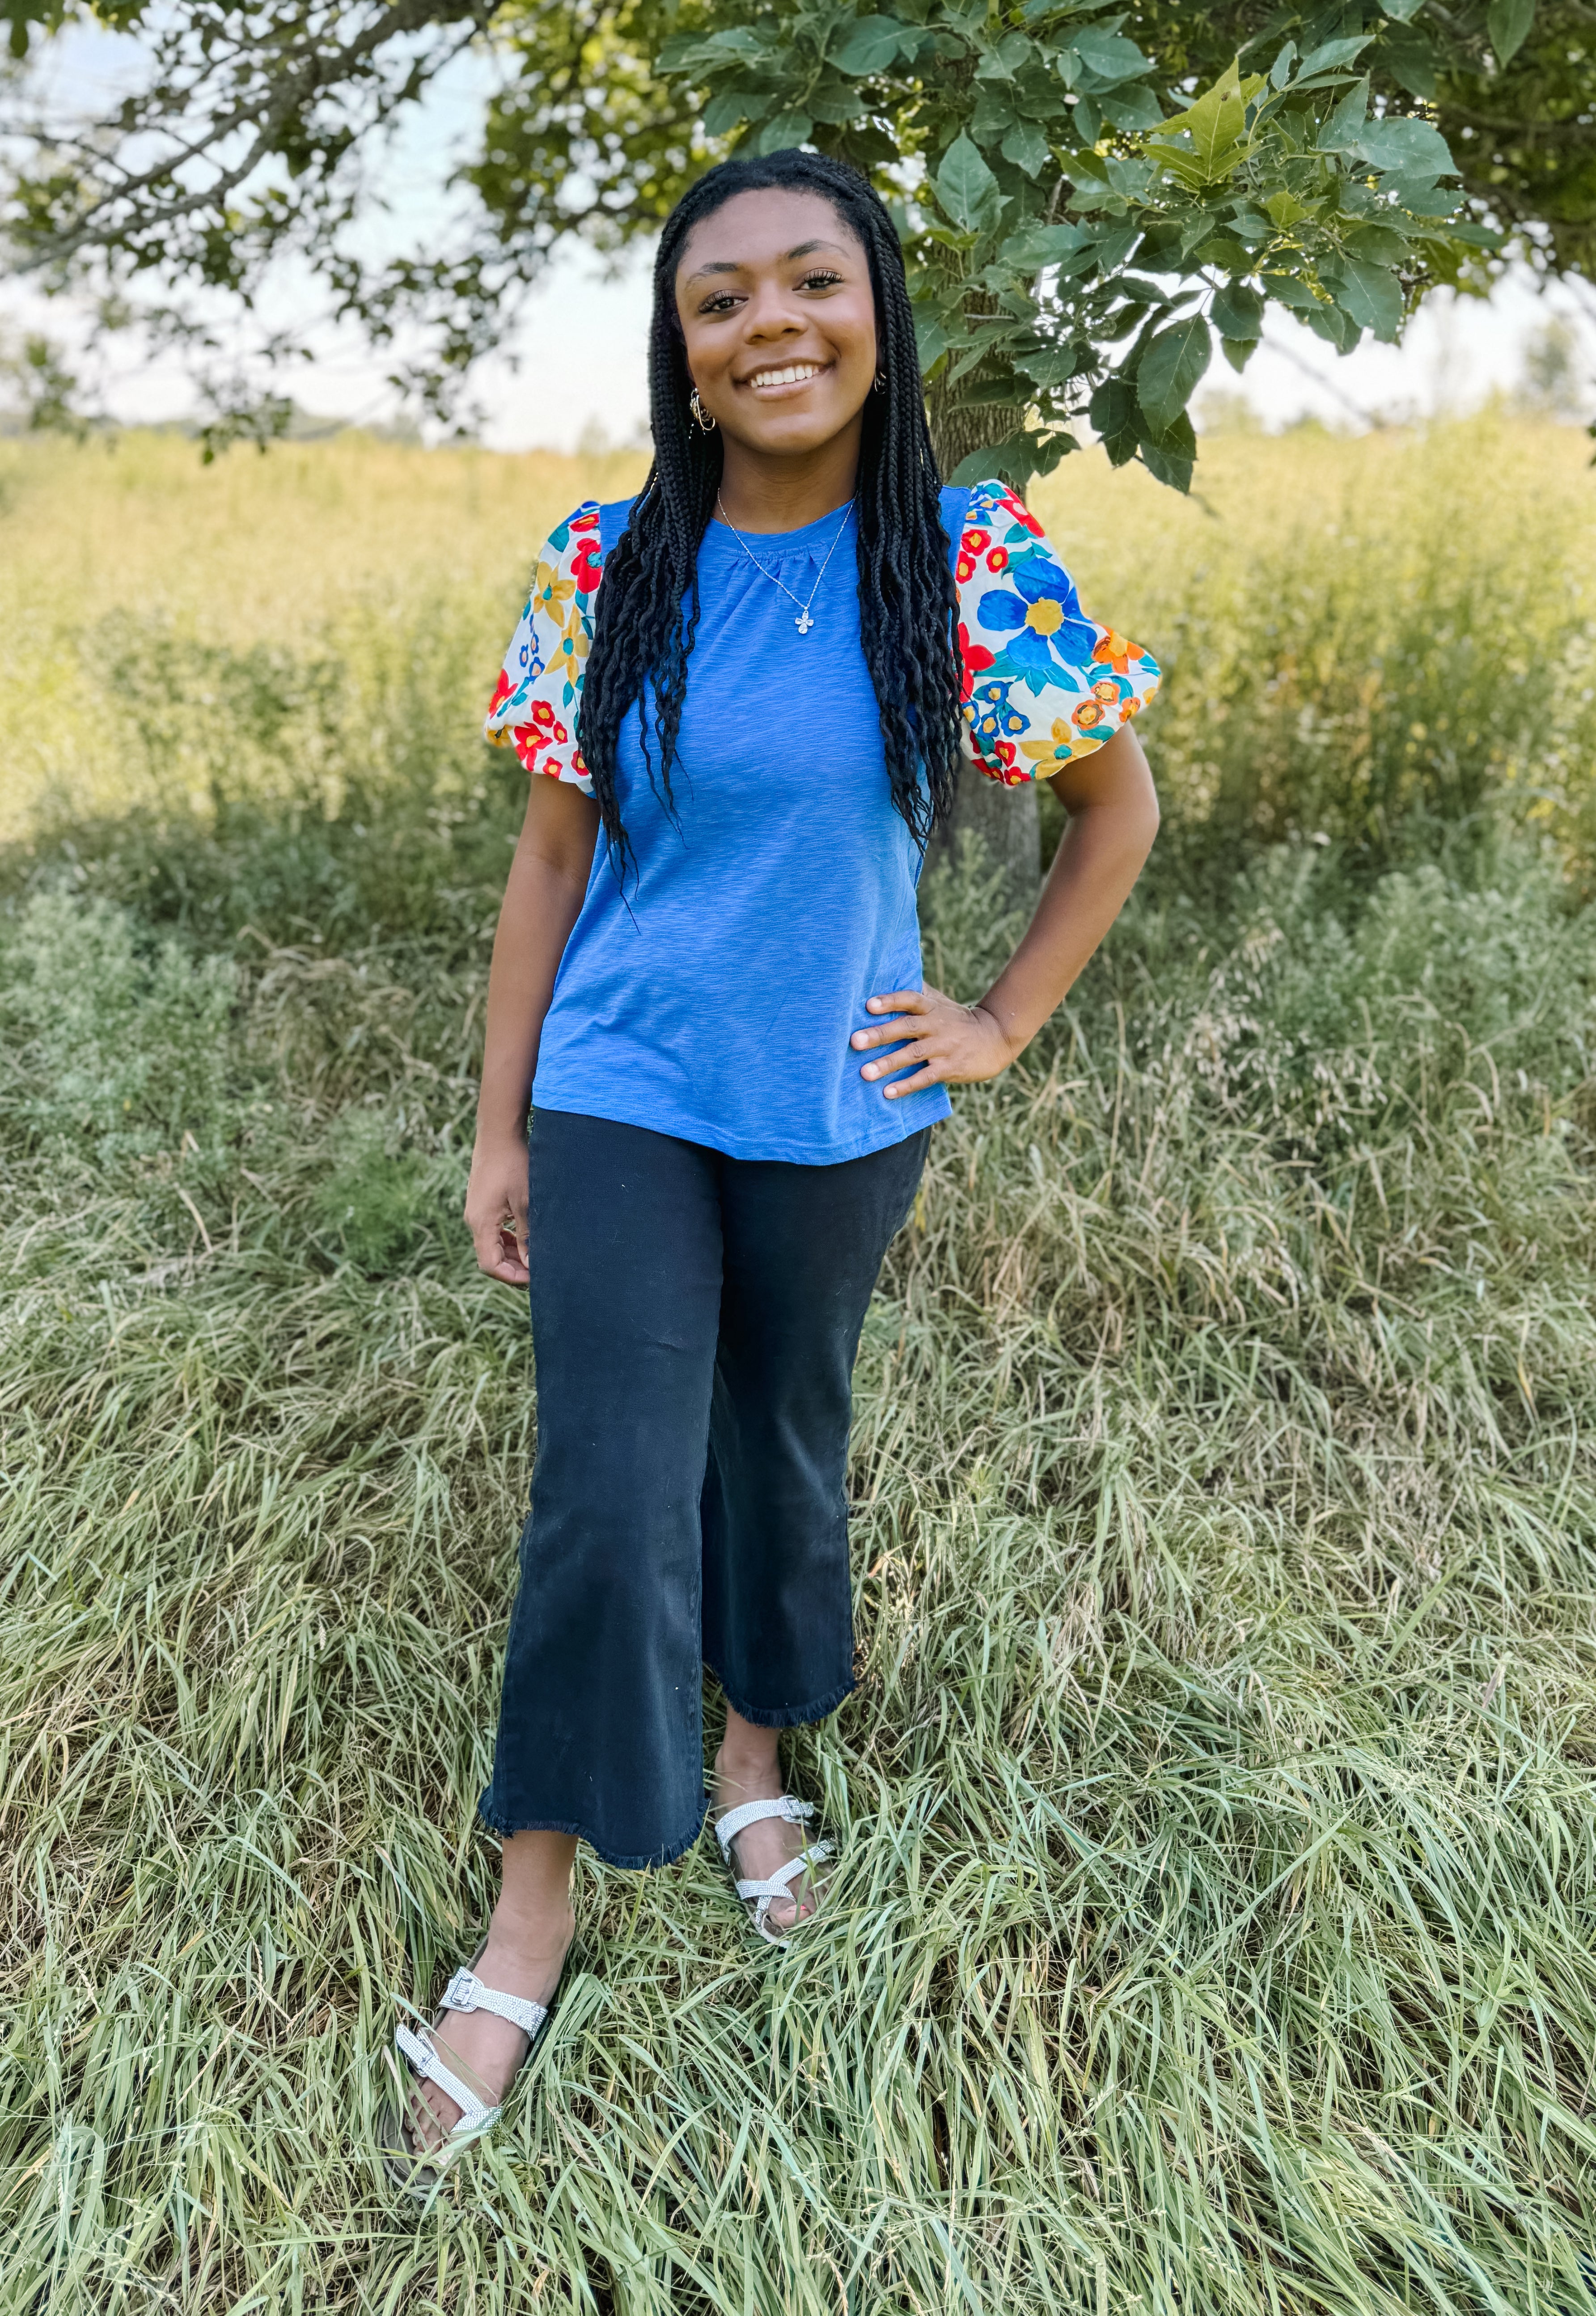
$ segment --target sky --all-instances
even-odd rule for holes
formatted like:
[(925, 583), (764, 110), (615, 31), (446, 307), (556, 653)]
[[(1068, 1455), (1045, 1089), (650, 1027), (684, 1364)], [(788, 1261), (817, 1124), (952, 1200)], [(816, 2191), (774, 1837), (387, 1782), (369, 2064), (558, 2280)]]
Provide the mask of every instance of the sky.
[[(1336, 427), (1436, 416), (1466, 410), (1520, 382), (1526, 342), (1554, 310), (1565, 314), (1580, 334), (1586, 378), (1596, 383), (1596, 313), (1566, 289), (1542, 295), (1527, 273), (1508, 276), (1486, 301), (1436, 292), (1418, 312), (1397, 348), (1366, 343), (1342, 359), (1287, 313), (1271, 307), (1260, 350), (1241, 379), (1216, 357), (1204, 392), (1243, 396), (1271, 431), (1311, 415)], [(640, 250), (613, 268), (580, 248), (559, 257), (528, 301), (504, 356), (482, 364), (474, 383), (484, 442), (495, 450), (574, 449), (582, 439), (623, 442), (645, 439), (649, 253)], [(371, 253), (431, 241), (438, 231), (441, 183), (453, 161), (468, 153), (492, 65), (468, 55), (450, 67), (397, 136), (382, 178), (388, 201), (368, 227)], [(263, 309), (268, 322), (303, 333), (315, 358), (295, 371), (289, 387), (304, 409), (321, 416), (366, 423), (394, 415), (394, 396), (384, 381), (392, 358), (372, 353), (352, 334), (317, 323), (321, 296), (312, 281), (289, 272), (277, 282)], [(73, 29), (48, 50), (41, 84), (47, 101), (100, 108), (138, 78), (143, 58), (138, 42), (90, 27)], [(109, 354), (99, 379), (105, 409), (124, 423), (184, 418), (193, 408), (192, 387), (176, 357), (148, 361), (129, 343)], [(79, 335), (69, 316), (14, 282), (0, 285), (0, 329), (41, 328), (71, 343)]]

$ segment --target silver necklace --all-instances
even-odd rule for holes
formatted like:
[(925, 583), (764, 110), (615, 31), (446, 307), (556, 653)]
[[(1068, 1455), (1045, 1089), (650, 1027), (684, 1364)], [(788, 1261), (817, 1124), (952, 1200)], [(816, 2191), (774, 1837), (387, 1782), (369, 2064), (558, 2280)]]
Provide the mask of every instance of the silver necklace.
[(843, 521), (829, 547), (807, 600), (802, 601), (778, 575), (767, 569), (753, 555), (727, 513), (720, 494), (717, 493), (717, 504), (723, 521), (754, 568), (798, 606), (798, 616), (794, 622), (800, 635), (807, 635), (816, 624), (810, 614), (810, 610), (834, 552), (849, 522), (854, 503), (851, 497), (844, 511)]

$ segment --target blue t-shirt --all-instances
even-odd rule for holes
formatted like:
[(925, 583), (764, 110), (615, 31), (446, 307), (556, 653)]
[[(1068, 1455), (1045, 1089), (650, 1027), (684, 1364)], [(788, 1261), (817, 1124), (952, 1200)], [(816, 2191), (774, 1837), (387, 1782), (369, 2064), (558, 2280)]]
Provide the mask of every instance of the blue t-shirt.
[[(855, 542), (840, 511), (794, 533), (737, 537), (712, 523), (700, 548), (700, 616), (689, 671), (671, 813), (654, 794), (643, 760), (636, 708), (622, 732), (617, 790), (638, 872), (624, 894), (601, 846), (542, 1030), (535, 1104), (633, 1123), (746, 1157), (833, 1163), (893, 1144), (950, 1112), (943, 1087), (890, 1100), (860, 1069), (888, 1050), (852, 1051), (868, 997), (922, 984), (914, 895), (919, 854), (890, 797), (877, 706), (860, 645)], [(1070, 575), (1034, 517), (1006, 484), (994, 480), (941, 493), (957, 588), (966, 752), (974, 771), (1006, 786), (1052, 778), (1108, 741), (1156, 691), (1160, 671), (1142, 647), (1084, 613)], [(624, 532), (630, 502), (602, 508), (587, 502), (549, 534), (490, 704), (486, 735), (513, 749), (529, 772), (591, 788), (576, 726), (606, 552)], [(808, 633), (796, 623), (815, 588)]]
[[(533, 1106), (626, 1121), (745, 1158), (833, 1164), (888, 1145), (950, 1114), (943, 1086), (890, 1100), (860, 1069), (883, 1051), (855, 1052), (849, 1036), (873, 1022), (867, 998), (923, 985), (915, 895), (921, 856), (890, 796), (878, 706), (860, 646), (852, 518), (836, 512), (791, 533), (747, 535), (750, 552), (792, 591), (796, 603), (756, 567), (727, 526), (711, 522), (699, 553), (700, 617), (691, 655), (669, 814), (648, 781), (635, 707), (623, 727), (616, 791), (637, 870), (621, 884), (602, 842), (558, 973), (539, 1047)], [(624, 529), (630, 502), (600, 510), (599, 545), (607, 553)], [(835, 539), (803, 634), (795, 623)], [(944, 515), (957, 539), (958, 508)]]

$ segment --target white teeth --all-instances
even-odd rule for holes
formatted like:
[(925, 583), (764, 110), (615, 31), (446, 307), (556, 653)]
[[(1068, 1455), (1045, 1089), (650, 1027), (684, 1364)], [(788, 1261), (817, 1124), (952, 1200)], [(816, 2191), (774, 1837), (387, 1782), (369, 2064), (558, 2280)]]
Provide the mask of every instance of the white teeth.
[(756, 387), (760, 387), (801, 382), (820, 374), (821, 365), (810, 363), (796, 365), (755, 373), (749, 382)]

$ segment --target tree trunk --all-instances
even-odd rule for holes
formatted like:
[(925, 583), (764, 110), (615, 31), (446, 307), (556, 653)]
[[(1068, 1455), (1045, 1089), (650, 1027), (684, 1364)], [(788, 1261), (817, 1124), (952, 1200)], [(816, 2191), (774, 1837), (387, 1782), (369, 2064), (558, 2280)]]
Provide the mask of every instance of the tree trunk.
[[(944, 859), (956, 858), (959, 838), (967, 833), (979, 839), (993, 866), (1003, 870), (1003, 905), (1007, 909), (1033, 909), (1040, 886), (1040, 837), (1037, 794), (1033, 781), (1011, 788), (987, 779), (967, 761), (962, 771), (957, 804), (950, 822), (933, 840), (926, 859), (927, 872)], [(1016, 432), (1023, 414), (1018, 408), (956, 402), (939, 380), (931, 388), (928, 404), (933, 447), (941, 473), (947, 477), (963, 459)]]

